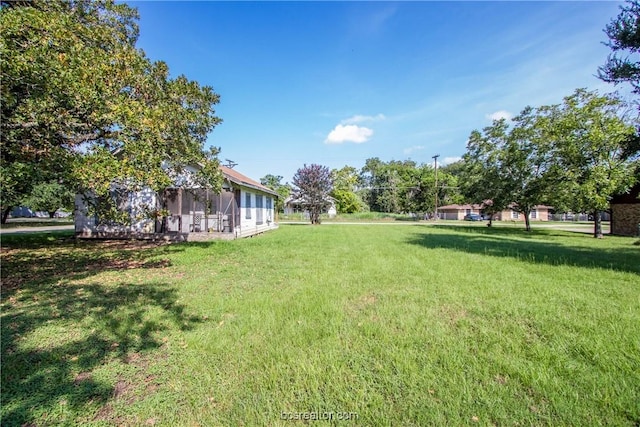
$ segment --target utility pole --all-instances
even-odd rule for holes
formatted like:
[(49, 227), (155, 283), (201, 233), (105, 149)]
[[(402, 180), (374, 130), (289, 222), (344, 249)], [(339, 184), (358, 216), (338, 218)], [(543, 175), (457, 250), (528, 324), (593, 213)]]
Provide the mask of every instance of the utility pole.
[(437, 160), (440, 155), (438, 154), (431, 157), (434, 159), (435, 181), (435, 215), (434, 220), (438, 221), (438, 174), (437, 176), (438, 169), (438, 165)]
[(229, 168), (229, 169), (233, 169), (238, 163), (235, 162), (229, 159), (225, 159), (226, 162), (228, 163), (223, 166), (225, 166)]

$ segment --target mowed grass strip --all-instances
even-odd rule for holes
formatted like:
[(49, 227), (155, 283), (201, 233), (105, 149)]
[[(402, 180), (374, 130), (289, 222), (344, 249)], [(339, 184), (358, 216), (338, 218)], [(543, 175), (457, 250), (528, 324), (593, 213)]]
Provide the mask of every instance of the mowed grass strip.
[(633, 239), (610, 237), (600, 240), (581, 234), (543, 230), (527, 233), (519, 229), (410, 225), (403, 226), (326, 224), (321, 226), (285, 225), (278, 230), (252, 239), (149, 247), (60, 240), (44, 236), (3, 238), (2, 347), (2, 424), (190, 425), (291, 425), (309, 423), (304, 418), (321, 418), (317, 425), (637, 425), (640, 421), (640, 250)]

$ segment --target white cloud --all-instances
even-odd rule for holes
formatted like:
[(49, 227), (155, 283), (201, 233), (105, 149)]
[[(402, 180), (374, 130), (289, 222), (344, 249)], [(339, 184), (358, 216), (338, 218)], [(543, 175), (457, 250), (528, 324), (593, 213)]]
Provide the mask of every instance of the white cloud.
[(446, 157), (441, 161), (441, 165), (443, 166), (451, 164), (461, 160), (463, 158), (459, 156), (454, 156), (456, 157)]
[(505, 110), (500, 110), (490, 114), (488, 114), (484, 117), (493, 121), (496, 120), (504, 119), (509, 120), (513, 117), (513, 114)]
[(424, 150), (425, 148), (424, 146), (420, 146), (416, 145), (418, 146), (414, 146), (407, 148), (406, 147), (403, 151), (405, 155), (411, 154), (412, 153), (416, 151)]
[(330, 132), (325, 141), (328, 144), (340, 144), (345, 142), (362, 143), (366, 142), (373, 134), (373, 130), (368, 128), (355, 125), (345, 125), (339, 124)]
[(341, 121), (342, 125), (347, 124), (356, 124), (366, 122), (372, 122), (384, 120), (387, 118), (382, 114), (379, 114), (375, 116), (357, 115), (356, 115), (350, 118)]

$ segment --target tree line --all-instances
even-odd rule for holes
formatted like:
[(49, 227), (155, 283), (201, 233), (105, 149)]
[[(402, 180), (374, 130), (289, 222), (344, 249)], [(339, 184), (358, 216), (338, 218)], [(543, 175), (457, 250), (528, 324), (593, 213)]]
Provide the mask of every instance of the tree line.
[[(204, 149), (207, 136), (221, 121), (214, 111), (221, 97), (212, 89), (182, 75), (173, 78), (166, 63), (149, 59), (136, 45), (139, 33), (137, 9), (109, 0), (0, 0), (1, 109), (0, 126), (0, 204), (3, 223), (12, 207), (27, 203), (51, 212), (72, 202), (74, 193), (90, 193), (105, 203), (104, 212), (116, 212), (108, 203), (114, 185), (132, 191), (146, 186), (158, 190), (174, 184), (174, 176), (189, 165), (201, 165), (197, 183), (217, 191), (221, 185), (217, 148)], [(436, 205), (466, 202), (483, 203), (487, 213), (509, 206), (523, 213), (526, 219), (533, 205), (545, 203), (562, 210), (595, 213), (606, 209), (611, 195), (628, 189), (639, 177), (640, 133), (638, 129), (638, 109), (630, 108), (619, 96), (578, 89), (557, 105), (527, 107), (512, 121), (501, 120), (470, 134), (462, 161), (439, 168), (409, 160), (383, 161), (376, 157), (368, 159), (360, 170), (348, 165), (334, 171), (319, 165), (304, 166), (295, 175), (293, 185), (282, 183), (282, 176), (267, 175), (262, 182), (279, 192), (278, 209), (290, 193), (302, 198), (307, 187), (333, 197), (339, 212), (379, 211), (393, 213), (433, 213)], [(640, 2), (633, 0), (621, 6), (620, 13), (605, 29), (612, 53), (597, 74), (602, 80), (616, 84), (631, 83), (634, 95), (640, 94), (640, 64), (635, 59), (640, 49)], [(602, 235), (597, 219), (593, 234)]]
[(526, 231), (530, 230), (529, 215), (536, 205), (550, 205), (560, 212), (590, 213), (594, 218), (594, 236), (602, 237), (601, 212), (607, 210), (611, 197), (630, 188), (640, 177), (637, 123), (637, 115), (631, 113), (629, 106), (615, 95), (578, 89), (560, 104), (525, 108), (513, 120), (500, 119), (481, 130), (472, 130), (462, 160), (439, 168), (434, 164), (419, 164), (411, 160), (385, 162), (377, 158), (368, 158), (361, 170), (351, 166), (331, 170), (317, 165), (305, 166), (296, 172), (293, 186), (276, 182), (277, 186), (315, 203), (308, 202), (309, 209), (321, 209), (327, 195), (333, 197), (339, 213), (370, 211), (394, 213), (436, 214), (436, 205), (471, 203), (481, 205), (484, 213), (491, 216), (508, 208), (524, 215)]
[[(527, 231), (531, 229), (529, 221), (531, 211), (538, 204), (552, 205), (557, 211), (591, 213), (594, 219), (594, 237), (602, 237), (600, 212), (607, 210), (612, 196), (626, 191), (640, 179), (640, 126), (638, 113), (640, 106), (637, 99), (628, 104), (616, 94), (603, 94), (578, 88), (560, 104), (535, 107), (527, 106), (512, 120), (500, 119), (481, 130), (473, 130), (468, 139), (463, 160), (439, 169), (428, 164), (418, 164), (411, 160), (383, 162), (378, 158), (369, 158), (360, 170), (350, 166), (332, 170), (318, 165), (305, 166), (296, 173), (293, 187), (278, 181), (276, 186), (302, 197), (324, 200), (318, 189), (325, 188), (324, 194), (334, 197), (339, 212), (349, 213), (367, 210), (396, 213), (422, 213), (435, 212), (439, 200), (443, 204), (467, 202), (481, 205), (489, 216), (508, 208), (523, 214)], [(598, 78), (615, 84), (630, 83), (635, 96), (640, 94), (640, 62), (634, 60), (640, 50), (640, 0), (632, 0), (620, 7), (620, 14), (604, 28), (612, 51), (605, 64), (598, 69)], [(324, 185), (307, 184), (317, 173), (310, 172), (319, 168), (324, 170)]]

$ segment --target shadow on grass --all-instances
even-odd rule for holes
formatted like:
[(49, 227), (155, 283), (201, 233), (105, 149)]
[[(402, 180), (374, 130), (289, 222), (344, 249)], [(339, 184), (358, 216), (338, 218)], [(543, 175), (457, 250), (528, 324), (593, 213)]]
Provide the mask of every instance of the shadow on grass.
[[(452, 249), (464, 252), (491, 256), (512, 258), (528, 262), (553, 265), (565, 265), (592, 268), (601, 268), (640, 274), (640, 250), (630, 243), (627, 247), (603, 248), (586, 245), (565, 245), (555, 239), (566, 239), (579, 238), (585, 241), (593, 238), (584, 234), (549, 230), (534, 230), (527, 232), (523, 230), (510, 228), (491, 228), (455, 226), (436, 226), (429, 227), (428, 232), (414, 234), (407, 242), (427, 248), (439, 248)], [(543, 240), (544, 236), (553, 240)]]
[(2, 368), (2, 426), (12, 426), (66, 423), (75, 424), (76, 417), (86, 417), (117, 395), (114, 385), (94, 374), (95, 369), (113, 362), (131, 363), (132, 357), (160, 349), (164, 343), (161, 337), (173, 331), (189, 330), (203, 319), (189, 314), (179, 300), (175, 286), (162, 280), (138, 284), (116, 279), (111, 283), (98, 283), (90, 277), (104, 270), (119, 270), (123, 268), (155, 268), (167, 266), (167, 260), (157, 259), (158, 255), (179, 248), (141, 247), (135, 242), (77, 242), (57, 237), (31, 235), (2, 241), (2, 313), (0, 317)]
[(395, 221), (412, 222), (416, 222), (416, 223), (421, 221), (421, 218), (416, 216), (417, 217), (406, 216), (403, 216), (399, 217), (395, 217), (394, 219)]
[(503, 225), (489, 227), (485, 224), (471, 222), (464, 225), (446, 224), (448, 225), (432, 225), (434, 229), (450, 230), (458, 232), (480, 234), (490, 236), (512, 236), (522, 238), (534, 238), (555, 236), (562, 237), (569, 237), (584, 238), (588, 236), (592, 236), (592, 229), (585, 229), (585, 232), (575, 231), (568, 231), (560, 229), (548, 228), (535, 228), (534, 224), (531, 231), (527, 232), (523, 224)]
[(102, 241), (90, 240), (78, 240), (66, 232), (59, 233), (34, 233), (2, 236), (2, 267), (1, 274), (3, 292), (31, 282), (46, 284), (63, 280), (81, 279), (103, 271), (142, 268), (170, 267), (170, 261), (162, 256), (172, 252), (185, 250), (179, 245), (167, 245), (163, 242), (156, 242), (125, 240)]

